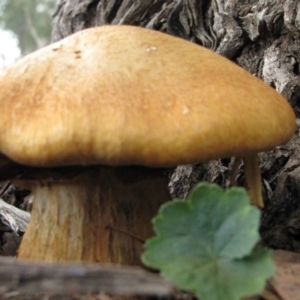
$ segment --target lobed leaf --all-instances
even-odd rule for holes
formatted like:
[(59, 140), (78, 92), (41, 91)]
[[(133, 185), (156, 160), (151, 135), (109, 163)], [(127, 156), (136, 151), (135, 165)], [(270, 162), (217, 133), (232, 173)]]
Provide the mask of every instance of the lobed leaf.
[(194, 188), (186, 201), (177, 200), (164, 204), (153, 221), (156, 236), (148, 240), (145, 245), (145, 250), (142, 259), (147, 266), (160, 269), (163, 275), (174, 282), (181, 289), (192, 291), (202, 300), (235, 300), (258, 293), (263, 289), (266, 279), (272, 275), (274, 268), (269, 251), (256, 246), (259, 239), (258, 229), (259, 225), (260, 213), (258, 209), (250, 205), (249, 197), (243, 188), (234, 188), (224, 191), (216, 185), (201, 183)]

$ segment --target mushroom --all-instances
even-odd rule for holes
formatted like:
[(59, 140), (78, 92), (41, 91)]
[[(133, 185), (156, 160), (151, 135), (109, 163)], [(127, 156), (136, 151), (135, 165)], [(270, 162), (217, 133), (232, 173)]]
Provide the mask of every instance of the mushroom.
[(195, 163), (226, 157), (236, 157), (244, 159), (247, 186), (254, 205), (262, 206), (257, 154), (287, 142), (295, 132), (295, 115), (287, 101), (272, 88), (225, 58), (193, 43), (162, 33), (147, 29), (125, 26), (105, 26), (84, 30), (28, 55), (3, 71), (0, 76), (0, 152), (15, 163), (28, 167), (15, 180), (22, 184), (29, 184), (35, 198), (31, 221), (19, 250), (19, 258), (36, 260), (57, 261), (61, 260), (110, 262), (126, 264), (138, 264), (141, 245), (132, 235), (145, 239), (152, 235), (150, 220), (161, 204), (169, 199), (166, 179), (150, 168), (162, 168)]

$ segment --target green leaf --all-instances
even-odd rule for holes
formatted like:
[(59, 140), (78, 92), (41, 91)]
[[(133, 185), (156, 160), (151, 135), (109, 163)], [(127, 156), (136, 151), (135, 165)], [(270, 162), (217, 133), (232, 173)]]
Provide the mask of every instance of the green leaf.
[(250, 205), (249, 197), (243, 188), (234, 188), (224, 191), (216, 185), (201, 183), (194, 188), (186, 201), (174, 200), (163, 205), (153, 221), (156, 236), (148, 240), (145, 244), (146, 250), (142, 256), (142, 260), (147, 266), (160, 269), (163, 275), (174, 282), (179, 288), (194, 292), (202, 300), (237, 300), (244, 296), (249, 296), (259, 293), (263, 288), (267, 279), (273, 274), (274, 268), (270, 251), (255, 246), (259, 239), (258, 229), (259, 225), (260, 213), (258, 209)]

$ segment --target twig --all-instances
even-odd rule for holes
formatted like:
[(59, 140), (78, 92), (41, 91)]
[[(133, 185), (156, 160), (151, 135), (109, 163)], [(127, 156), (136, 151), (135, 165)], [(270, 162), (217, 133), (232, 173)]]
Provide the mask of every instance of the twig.
[(3, 196), (10, 186), (11, 184), (11, 180), (9, 180), (5, 182), (2, 187), (0, 191), (0, 198)]
[(266, 300), (283, 300), (277, 296), (273, 293), (266, 289), (262, 292), (261, 296)]
[(17, 261), (9, 258), (0, 257), (0, 295), (5, 293), (14, 292), (18, 292), (26, 294), (32, 294), (38, 291), (42, 293), (48, 292), (58, 294), (89, 293), (96, 293), (100, 292), (118, 295), (149, 295), (164, 296), (171, 295), (173, 288), (171, 284), (156, 274), (151, 273), (137, 267), (123, 267), (111, 265), (91, 264), (57, 264), (33, 263)]
[(132, 238), (137, 240), (143, 244), (144, 243), (146, 243), (144, 242), (146, 241), (141, 238), (128, 231), (118, 228), (115, 228), (115, 227), (111, 225), (107, 225), (106, 228), (107, 229), (115, 231), (119, 233), (124, 234), (131, 237)]

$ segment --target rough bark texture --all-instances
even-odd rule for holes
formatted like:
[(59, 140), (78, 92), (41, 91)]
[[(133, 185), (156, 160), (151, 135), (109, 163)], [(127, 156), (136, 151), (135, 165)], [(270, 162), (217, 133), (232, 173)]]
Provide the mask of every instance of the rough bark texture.
[[(259, 77), (285, 96), (299, 115), (300, 83), (299, 71), (300, 49), (300, 4), (298, 0), (212, 0), (206, 1), (194, 0), (60, 0), (54, 19), (53, 42), (85, 28), (107, 24), (132, 24), (166, 32), (178, 36), (209, 48), (225, 56), (234, 61), (254, 75)], [(271, 152), (261, 154), (261, 166), (266, 206), (263, 213), (262, 224), (262, 236), (265, 243), (272, 247), (300, 251), (300, 183), (299, 148), (300, 138), (298, 133), (289, 144), (278, 148)], [(192, 186), (199, 181), (215, 182), (223, 186), (228, 186), (231, 159), (223, 159), (194, 166), (177, 167), (171, 179), (170, 188), (174, 196), (185, 197)], [(243, 182), (242, 172), (238, 181)]]

